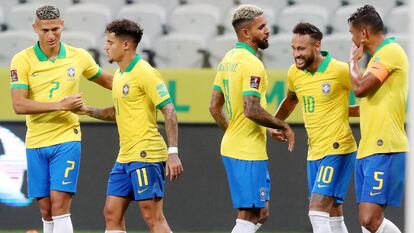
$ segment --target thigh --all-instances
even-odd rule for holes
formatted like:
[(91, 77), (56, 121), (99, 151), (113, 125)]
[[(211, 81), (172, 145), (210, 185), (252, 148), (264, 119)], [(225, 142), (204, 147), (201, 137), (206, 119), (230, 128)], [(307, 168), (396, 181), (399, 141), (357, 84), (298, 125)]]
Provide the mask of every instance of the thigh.
[(149, 199), (160, 198), (164, 197), (165, 185), (165, 163), (133, 163), (129, 165), (130, 169), (130, 178), (133, 190), (134, 196), (134, 201), (140, 201)]
[(116, 219), (119, 221), (117, 222), (122, 221), (122, 220), (131, 200), (129, 197), (125, 197), (113, 196), (108, 195), (105, 202), (105, 206), (104, 208), (106, 217), (109, 217), (106, 215), (110, 215), (111, 219)]
[(73, 193), (77, 192), (76, 191), (77, 185), (80, 166), (81, 149), (81, 145), (79, 141), (73, 142), (68, 142), (60, 144), (50, 148), (49, 150), (51, 154), (50, 165), (50, 176), (51, 190)]
[(42, 153), (44, 149), (38, 148), (32, 149), (26, 149), (27, 163), (27, 172), (28, 192), (28, 197), (33, 198), (50, 197), (50, 184), (49, 163), (49, 159), (46, 153)]
[(223, 156), (223, 160), (227, 175), (232, 200), (234, 208), (265, 208), (266, 204), (270, 199), (270, 177), (268, 171), (268, 160), (260, 161), (248, 161), (235, 159)]

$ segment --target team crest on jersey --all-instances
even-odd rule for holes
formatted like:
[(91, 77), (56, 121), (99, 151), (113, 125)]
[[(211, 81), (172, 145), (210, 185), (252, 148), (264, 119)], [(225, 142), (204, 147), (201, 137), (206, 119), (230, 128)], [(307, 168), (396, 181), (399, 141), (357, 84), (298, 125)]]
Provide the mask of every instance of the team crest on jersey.
[(322, 83), (322, 93), (325, 94), (329, 94), (331, 90), (331, 84), (329, 82), (326, 82)]
[(68, 78), (69, 82), (70, 80), (74, 80), (75, 75), (76, 73), (75, 68), (71, 67), (69, 67), (67, 71)]
[(122, 90), (124, 95), (128, 95), (129, 93), (129, 86), (130, 85), (126, 84), (124, 85)]
[(12, 82), (17, 82), (18, 80), (18, 78), (17, 69), (13, 69), (13, 71), (12, 69), (10, 73), (11, 81)]
[(256, 76), (251, 76), (250, 81), (250, 87), (252, 88), (259, 89), (261, 78)]
[(261, 200), (264, 201), (265, 201), (266, 195), (266, 191), (264, 187), (261, 187), (259, 191), (260, 197)]

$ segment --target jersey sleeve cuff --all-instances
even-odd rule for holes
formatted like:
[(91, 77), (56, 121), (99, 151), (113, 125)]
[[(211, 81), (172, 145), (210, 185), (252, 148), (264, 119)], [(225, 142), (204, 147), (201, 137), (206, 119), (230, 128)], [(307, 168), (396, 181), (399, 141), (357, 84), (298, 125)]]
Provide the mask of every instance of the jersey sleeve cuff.
[(28, 89), (28, 84), (12, 84), (9, 86), (13, 89)]
[(167, 104), (172, 102), (171, 99), (172, 98), (169, 98), (165, 100), (161, 102), (161, 103), (156, 106), (156, 108), (161, 109), (166, 105), (167, 105)]
[(255, 96), (259, 98), (261, 98), (261, 94), (259, 92), (251, 91), (245, 91), (241, 94), (243, 94), (243, 96)]
[(213, 86), (213, 90), (214, 90), (218, 91), (222, 93), (222, 90), (220, 86), (216, 85)]
[(90, 81), (93, 81), (99, 77), (99, 75), (100, 77), (102, 73), (102, 69), (100, 66), (99, 69), (97, 73), (93, 76), (87, 79)]

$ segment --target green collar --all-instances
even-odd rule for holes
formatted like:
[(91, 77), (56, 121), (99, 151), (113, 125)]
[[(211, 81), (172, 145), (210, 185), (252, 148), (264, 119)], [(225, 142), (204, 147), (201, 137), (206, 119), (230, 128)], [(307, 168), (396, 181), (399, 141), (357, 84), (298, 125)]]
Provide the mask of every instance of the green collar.
[[(39, 61), (48, 61), (49, 59), (46, 54), (42, 51), (39, 45), (39, 42), (36, 42), (34, 46), (34, 50), (35, 54)], [(60, 45), (59, 52), (57, 58), (65, 58), (66, 56), (66, 50), (64, 45), (61, 41), (59, 47)], [(54, 60), (56, 59), (51, 59), (52, 62), (56, 61)]]
[[(132, 71), (132, 70), (135, 66), (141, 59), (141, 55), (140, 54), (136, 54), (135, 56), (130, 63), (126, 68), (124, 72), (128, 72)], [(123, 73), (120, 68), (119, 71), (121, 73)]]
[(256, 51), (251, 47), (247, 44), (242, 42), (237, 42), (235, 48), (242, 48), (247, 50), (252, 54), (255, 56), (256, 56)]
[(396, 41), (395, 37), (391, 37), (384, 39), (380, 45), (378, 46), (374, 52), (374, 54), (384, 47), (385, 46), (391, 43), (394, 43)]
[[(322, 56), (324, 56), (325, 57), (323, 61), (321, 63), (316, 71), (317, 72), (321, 73), (325, 72), (332, 58), (330, 54), (328, 53), (330, 52), (325, 51), (321, 51)], [(316, 72), (310, 72), (313, 76), (313, 74)], [(308, 72), (306, 69), (303, 71)]]

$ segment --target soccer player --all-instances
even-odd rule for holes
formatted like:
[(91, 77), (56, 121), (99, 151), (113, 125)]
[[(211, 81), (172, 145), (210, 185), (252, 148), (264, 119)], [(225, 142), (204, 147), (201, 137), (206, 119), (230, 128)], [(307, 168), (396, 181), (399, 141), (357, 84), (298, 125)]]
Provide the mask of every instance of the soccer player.
[(11, 61), (11, 92), (13, 107), (17, 114), (26, 114), (27, 131), (26, 140), (28, 171), (28, 191), (29, 197), (37, 199), (40, 208), (43, 221), (43, 232), (48, 233), (52, 232), (61, 233), (73, 232), (70, 214), (70, 208), (73, 195), (76, 191), (80, 161), (81, 139), (78, 116), (70, 111), (82, 107), (82, 97), (78, 92), (80, 77), (85, 77), (108, 89), (112, 89), (112, 75), (102, 72), (91, 56), (87, 51), (64, 44), (60, 39), (64, 23), (60, 16), (59, 8), (47, 5), (37, 9), (35, 21), (32, 27), (38, 36), (38, 41), (32, 46), (16, 54)]
[[(117, 233), (126, 232), (124, 214), (132, 200), (137, 201), (143, 218), (152, 233), (170, 233), (171, 230), (163, 214), (163, 201), (165, 182), (165, 175), (170, 175), (170, 180), (176, 180), (183, 171), (183, 167), (178, 156), (178, 131), (176, 113), (167, 89), (159, 73), (136, 53), (136, 49), (143, 35), (143, 29), (133, 21), (122, 19), (114, 21), (107, 25), (106, 30), (107, 39), (105, 48), (109, 62), (117, 62), (119, 68), (115, 71), (112, 94), (114, 106), (106, 108), (99, 108), (83, 106), (80, 113), (102, 120), (116, 120), (120, 139), (120, 149), (117, 160), (110, 174), (107, 190), (107, 196), (104, 211), (106, 223), (106, 232)], [(158, 131), (157, 122), (157, 112), (158, 108), (163, 113), (165, 120), (165, 127), (169, 145), (168, 150), (163, 138)]]
[[(360, 105), (360, 117), (361, 139), (359, 146), (355, 171), (355, 188), (357, 200), (359, 207), (359, 219), (363, 232), (394, 233), (401, 231), (391, 222), (384, 217), (384, 210), (388, 205), (399, 206), (403, 195), (406, 151), (408, 151), (408, 139), (404, 128), (408, 87), (408, 62), (407, 55), (394, 38), (386, 38), (384, 34), (384, 27), (382, 19), (373, 6), (366, 5), (357, 9), (350, 17), (348, 21), (353, 43), (349, 65), (350, 69), (352, 88), (356, 96), (361, 98)], [(358, 63), (362, 56), (365, 51), (372, 56), (364, 73), (362, 74)]]
[[(349, 123), (349, 112), (357, 116), (355, 107), (349, 109), (349, 95), (351, 87), (348, 65), (335, 59), (327, 51), (321, 51), (322, 32), (315, 26), (309, 23), (299, 23), (294, 27), (291, 46), (295, 63), (288, 69), (288, 92), (286, 97), (282, 102), (276, 114), (277, 118), (285, 120), (295, 108), (297, 104), (301, 105), (308, 138), (307, 175), (310, 200), (309, 209), (309, 216), (314, 233), (343, 233), (348, 232), (344, 222), (342, 205), (352, 174), (355, 160), (356, 144)], [(271, 131), (275, 137), (278, 132)]]
[[(266, 127), (281, 129), (289, 144), (288, 147), (291, 152), (294, 146), (294, 134), (288, 124), (274, 117), (266, 111), (266, 90), (268, 82), (263, 63), (256, 56), (259, 49), (266, 49), (268, 45), (269, 30), (262, 10), (252, 5), (241, 5), (234, 13), (232, 23), (238, 38), (235, 48), (229, 51), (221, 61), (218, 68), (210, 105), (210, 112), (217, 123), (225, 132), (221, 145), (221, 152), (229, 183), (231, 196), (234, 208), (238, 209), (236, 224), (233, 229), (232, 233), (252, 233), (257, 231), (261, 224), (265, 222), (268, 216), (268, 206), (270, 186), (270, 179), (268, 171), (268, 158), (266, 150)], [(222, 111), (225, 104), (227, 115)]]

